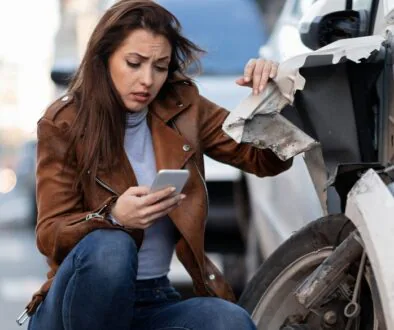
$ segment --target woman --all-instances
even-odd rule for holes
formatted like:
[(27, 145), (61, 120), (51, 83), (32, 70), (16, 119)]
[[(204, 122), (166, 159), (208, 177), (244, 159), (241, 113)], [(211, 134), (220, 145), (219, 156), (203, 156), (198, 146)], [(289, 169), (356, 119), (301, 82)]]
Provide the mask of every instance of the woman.
[[(174, 16), (152, 1), (121, 0), (105, 13), (91, 36), (84, 58), (67, 95), (50, 106), (38, 124), (37, 182), (38, 223), (36, 227), (38, 248), (48, 259), (51, 270), (48, 274), (48, 280), (34, 296), (27, 308), (31, 318), (28, 329), (194, 329), (256, 329), (244, 309), (235, 305), (232, 290), (210, 260), (204, 254), (204, 230), (207, 207), (207, 199), (204, 179), (203, 154), (260, 176), (276, 175), (290, 167), (292, 161), (282, 162), (271, 152), (236, 143), (222, 133), (221, 126), (228, 112), (198, 94), (198, 90), (185, 73), (188, 65), (195, 62), (200, 49), (181, 35), (179, 23)], [(167, 279), (173, 249), (192, 277), (197, 297), (183, 301)], [(159, 169), (189, 169), (190, 177), (182, 193), (174, 195), (171, 187), (151, 194), (148, 188)], [(251, 60), (245, 68), (245, 77), (238, 79), (238, 84), (252, 86), (256, 93), (262, 90), (268, 79), (276, 74), (276, 66), (261, 60)]]

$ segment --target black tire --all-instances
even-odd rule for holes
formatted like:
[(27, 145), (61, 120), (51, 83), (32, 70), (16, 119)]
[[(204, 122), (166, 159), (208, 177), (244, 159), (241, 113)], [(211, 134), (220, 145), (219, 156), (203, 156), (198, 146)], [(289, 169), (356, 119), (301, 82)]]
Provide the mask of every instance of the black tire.
[(282, 244), (260, 267), (245, 288), (240, 298), (238, 303), (251, 314), (252, 314), (263, 295), (270, 285), (285, 269), (289, 265), (298, 259), (305, 255), (323, 248), (337, 246), (354, 228), (354, 226), (347, 217), (342, 214), (331, 215), (321, 218), (310, 223), (298, 231)]

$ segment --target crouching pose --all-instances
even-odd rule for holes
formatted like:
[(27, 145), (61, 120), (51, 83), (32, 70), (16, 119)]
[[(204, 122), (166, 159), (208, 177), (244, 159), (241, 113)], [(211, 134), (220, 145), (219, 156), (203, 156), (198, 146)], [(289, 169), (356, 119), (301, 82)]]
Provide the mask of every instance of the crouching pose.
[[(47, 257), (51, 268), (46, 282), (27, 306), (30, 330), (151, 329), (229, 330), (256, 329), (247, 312), (234, 303), (233, 292), (223, 277), (204, 253), (204, 234), (207, 204), (203, 159), (203, 154), (259, 176), (273, 176), (289, 168), (292, 161), (282, 162), (270, 150), (260, 150), (249, 145), (238, 144), (225, 135), (221, 128), (228, 111), (202, 97), (187, 74), (187, 67), (197, 61), (201, 49), (182, 35), (179, 23), (173, 15), (152, 1), (120, 0), (106, 12), (91, 35), (85, 55), (66, 95), (53, 103), (38, 122), (37, 181), (38, 224), (36, 228), (38, 249)], [(183, 300), (167, 278), (173, 250), (192, 277), (196, 297)], [(249, 61), (245, 68), (245, 76), (236, 81), (240, 84), (260, 91), (270, 77), (276, 74), (277, 65), (260, 59)], [(172, 187), (150, 193), (149, 187), (159, 169), (189, 169), (190, 177), (182, 193), (175, 195)]]

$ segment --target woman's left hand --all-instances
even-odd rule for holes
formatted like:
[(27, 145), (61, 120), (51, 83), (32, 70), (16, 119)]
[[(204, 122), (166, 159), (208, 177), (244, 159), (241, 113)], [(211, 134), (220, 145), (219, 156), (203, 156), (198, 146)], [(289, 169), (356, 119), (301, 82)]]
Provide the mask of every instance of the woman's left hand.
[(272, 61), (261, 59), (257, 59), (251, 58), (248, 62), (245, 67), (244, 72), (244, 77), (237, 79), (236, 83), (241, 86), (245, 86), (253, 88), (253, 93), (256, 95), (262, 92), (266, 86), (269, 79), (273, 79), (277, 74), (278, 68), (278, 64)]

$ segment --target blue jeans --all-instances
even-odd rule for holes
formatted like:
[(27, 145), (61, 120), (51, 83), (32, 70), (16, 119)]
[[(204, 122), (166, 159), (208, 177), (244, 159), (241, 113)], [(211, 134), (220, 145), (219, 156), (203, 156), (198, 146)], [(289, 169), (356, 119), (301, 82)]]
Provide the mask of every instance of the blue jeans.
[(125, 232), (118, 230), (102, 230), (96, 230), (89, 234), (78, 243), (61, 264), (50, 289), (46, 297), (29, 321), (28, 330), (105, 330), (160, 330), (175, 329), (200, 330), (204, 329), (215, 330), (252, 330), (256, 328), (247, 312), (237, 305), (218, 298), (193, 298), (182, 301), (179, 294), (171, 285), (167, 277), (149, 280), (136, 281), (136, 277), (138, 264), (137, 249), (133, 239)]

